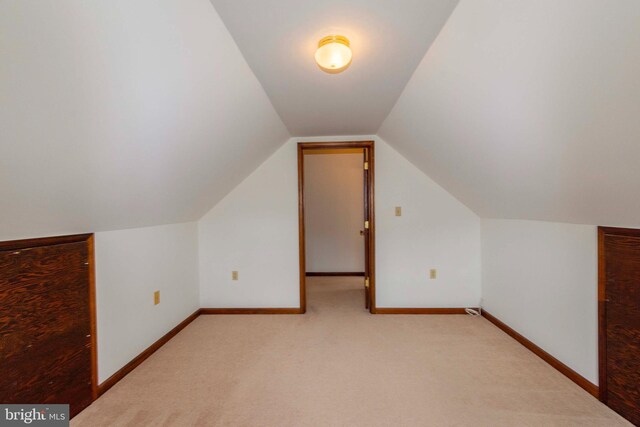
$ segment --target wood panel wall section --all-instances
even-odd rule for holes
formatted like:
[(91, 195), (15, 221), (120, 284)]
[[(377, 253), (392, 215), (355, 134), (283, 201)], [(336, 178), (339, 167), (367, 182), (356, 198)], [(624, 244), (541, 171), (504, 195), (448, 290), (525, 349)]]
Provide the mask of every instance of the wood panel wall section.
[(94, 254), (93, 234), (78, 235), (0, 242), (0, 303), (3, 307), (0, 316), (0, 359), (0, 403), (59, 403), (70, 404), (70, 415), (74, 416), (91, 403), (97, 397), (97, 369)]
[(597, 386), (545, 351), (534, 343), (485, 310), (482, 310), (482, 315), (493, 324), (510, 336), (568, 378), (582, 388), (598, 399), (599, 394), (599, 390)]
[(598, 304), (599, 368), (600, 400), (635, 425), (640, 425), (640, 230), (636, 229), (607, 227), (598, 227)]

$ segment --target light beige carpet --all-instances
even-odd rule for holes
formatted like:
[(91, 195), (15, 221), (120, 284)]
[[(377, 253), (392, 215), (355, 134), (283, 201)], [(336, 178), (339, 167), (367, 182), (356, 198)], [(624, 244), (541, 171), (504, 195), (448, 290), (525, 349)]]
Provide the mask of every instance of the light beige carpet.
[(371, 315), (364, 311), (361, 278), (313, 278), (308, 283), (308, 313), (304, 315), (253, 315), (201, 316), (140, 366), (73, 420), (73, 426), (464, 426), (605, 426), (628, 425), (623, 419), (484, 319), (460, 315)]

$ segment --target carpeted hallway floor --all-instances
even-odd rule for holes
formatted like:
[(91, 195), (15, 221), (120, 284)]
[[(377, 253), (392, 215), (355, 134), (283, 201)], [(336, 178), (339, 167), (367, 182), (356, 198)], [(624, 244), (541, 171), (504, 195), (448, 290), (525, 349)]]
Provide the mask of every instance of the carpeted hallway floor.
[(308, 284), (308, 313), (304, 315), (253, 315), (201, 316), (72, 421), (73, 426), (469, 426), (605, 426), (628, 425), (624, 420), (484, 319), (460, 315), (371, 315), (364, 311), (361, 278), (312, 278)]

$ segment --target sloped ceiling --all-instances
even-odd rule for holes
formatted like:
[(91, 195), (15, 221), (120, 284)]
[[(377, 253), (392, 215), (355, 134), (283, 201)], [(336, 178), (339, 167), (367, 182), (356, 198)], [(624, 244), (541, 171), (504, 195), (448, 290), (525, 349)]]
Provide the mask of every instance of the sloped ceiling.
[[(447, 20), (455, 0), (349, 1), (344, 2), (211, 0), (219, 9), (243, 53), (208, 0), (135, 0), (88, 1), (66, 0), (9, 0), (0, 2), (0, 239), (118, 229), (197, 220), (291, 136), (285, 125), (296, 135), (373, 133), (402, 92), (378, 134), (480, 216), (640, 227), (640, 1), (634, 0), (531, 0), (462, 0)], [(336, 29), (352, 38), (355, 57), (351, 68), (344, 74), (327, 75), (316, 69), (311, 57), (318, 38)]]
[(115, 229), (195, 220), (201, 216), (290, 137), (287, 131), (212, 5), (206, 0), (134, 0), (87, 1), (65, 0), (10, 0), (0, 2), (0, 239)]
[(605, 225), (640, 226), (640, 1), (562, 0), (511, 1), (501, 0), (462, 0), (414, 74), (399, 100), (379, 131), (379, 135), (482, 217), (544, 220)]
[[(296, 136), (373, 134), (377, 130), (391, 109), (415, 69), (456, 5), (458, 0), (239, 0), (211, 0), (291, 133)], [(351, 66), (342, 73), (333, 75), (322, 72), (314, 62), (314, 52), (321, 37), (338, 33), (350, 39), (354, 56)]]

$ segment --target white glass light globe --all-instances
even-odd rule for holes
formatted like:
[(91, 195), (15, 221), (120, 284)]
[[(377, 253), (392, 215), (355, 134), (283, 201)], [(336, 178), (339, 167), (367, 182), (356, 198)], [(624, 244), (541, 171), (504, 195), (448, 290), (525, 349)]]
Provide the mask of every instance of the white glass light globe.
[(350, 48), (348, 39), (342, 36), (328, 36), (320, 40), (315, 56), (315, 59), (320, 68), (324, 71), (330, 73), (338, 73), (345, 70), (350, 65), (352, 58), (352, 53)]

